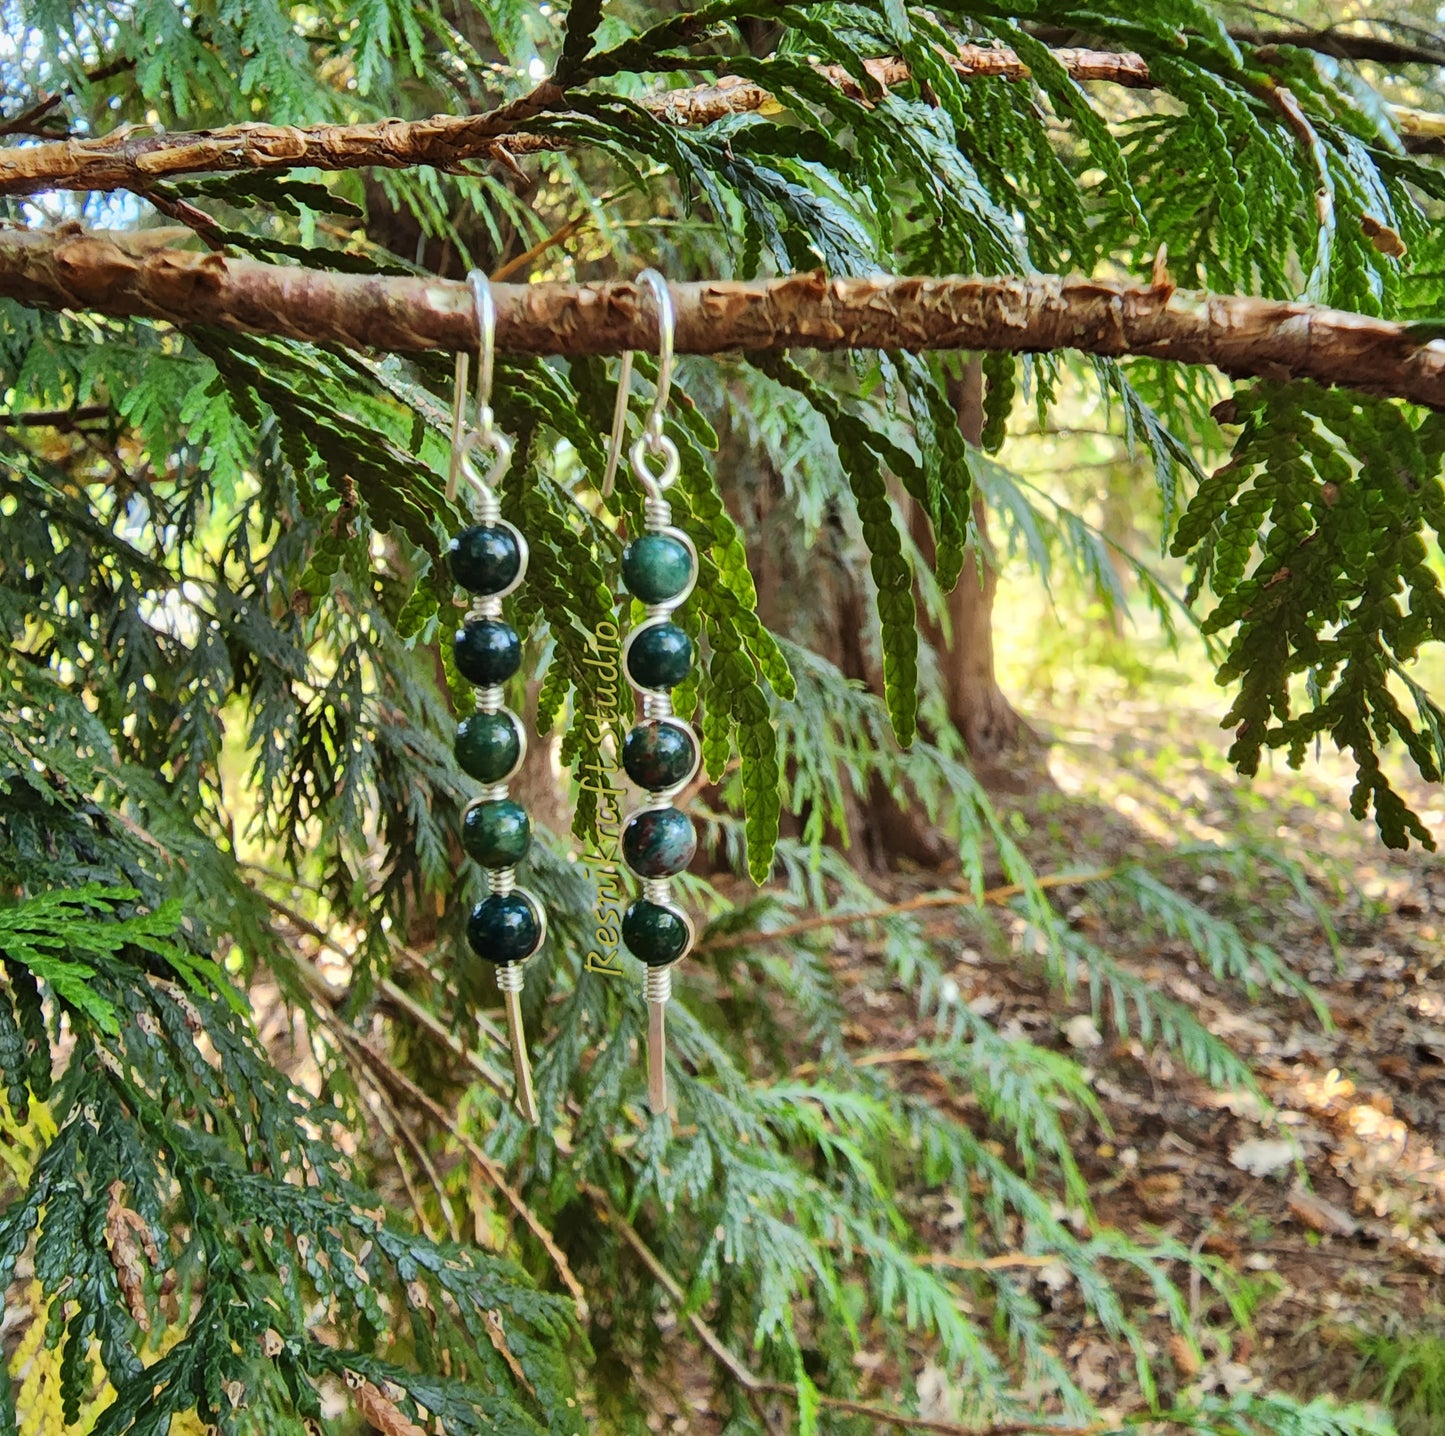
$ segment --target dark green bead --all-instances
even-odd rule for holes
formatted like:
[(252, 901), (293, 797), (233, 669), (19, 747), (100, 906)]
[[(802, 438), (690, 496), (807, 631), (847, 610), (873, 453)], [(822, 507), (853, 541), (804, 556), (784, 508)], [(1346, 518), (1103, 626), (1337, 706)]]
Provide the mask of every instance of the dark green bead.
[(488, 595), (504, 593), (517, 578), (521, 565), (521, 552), (515, 535), (508, 529), (499, 525), (475, 525), (464, 529), (451, 540), (449, 551), (450, 568), (455, 582), (473, 593)]
[(524, 858), (530, 846), (531, 836), (530, 821), (524, 808), (511, 799), (480, 802), (468, 808), (463, 818), (462, 843), (468, 854), (483, 867), (493, 869), (513, 866)]
[(462, 720), (457, 729), (454, 750), (459, 764), (469, 775), (483, 783), (497, 784), (510, 776), (521, 754), (521, 737), (515, 721), (508, 713), (487, 714), (478, 712)]
[(667, 790), (685, 781), (692, 774), (697, 758), (697, 750), (693, 737), (678, 724), (654, 720), (634, 726), (626, 736), (622, 751), (622, 763), (629, 777), (640, 786), (651, 791)]
[(682, 593), (687, 587), (693, 575), (693, 559), (686, 546), (674, 537), (658, 533), (646, 533), (627, 545), (622, 556), (622, 575), (626, 587), (631, 594), (648, 604), (664, 603)]
[(541, 944), (542, 928), (540, 918), (530, 899), (517, 891), (506, 895), (492, 894), (474, 907), (467, 923), (467, 938), (472, 950), (483, 960), (499, 965), (522, 961), (531, 956)]
[(671, 688), (687, 677), (692, 661), (692, 641), (682, 629), (672, 623), (662, 623), (640, 630), (628, 651), (627, 666), (629, 675), (641, 688), (654, 690)]
[(500, 684), (516, 673), (521, 663), (521, 643), (516, 631), (504, 622), (488, 619), (470, 621), (455, 634), (454, 654), (457, 670), (469, 681), (484, 687)]
[(622, 939), (629, 951), (646, 965), (656, 967), (669, 965), (681, 956), (688, 943), (688, 928), (683, 918), (669, 908), (644, 900), (632, 902), (624, 914), (621, 926)]
[(627, 823), (621, 836), (624, 859), (633, 872), (645, 878), (672, 876), (686, 869), (696, 852), (696, 836), (691, 819), (677, 808), (669, 807), (641, 811)]

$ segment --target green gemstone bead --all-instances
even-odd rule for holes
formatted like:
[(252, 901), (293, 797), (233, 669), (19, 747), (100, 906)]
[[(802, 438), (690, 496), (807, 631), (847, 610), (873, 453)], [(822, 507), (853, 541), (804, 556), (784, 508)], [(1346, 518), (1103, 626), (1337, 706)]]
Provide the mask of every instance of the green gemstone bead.
[(509, 799), (477, 803), (468, 808), (463, 818), (462, 843), (469, 855), (482, 866), (491, 869), (510, 867), (521, 861), (530, 847), (531, 836), (530, 821), (524, 807)]
[(624, 914), (621, 926), (622, 939), (630, 952), (649, 967), (667, 966), (679, 958), (688, 945), (689, 933), (685, 920), (671, 909), (645, 900), (632, 902)]
[(671, 688), (687, 677), (692, 661), (692, 640), (681, 628), (671, 623), (661, 623), (639, 630), (627, 653), (627, 670), (634, 682), (644, 689), (658, 690)]
[(697, 760), (697, 748), (694, 738), (679, 724), (653, 720), (633, 726), (625, 738), (622, 751), (623, 766), (629, 777), (640, 786), (650, 791), (668, 790), (684, 782), (694, 770)]
[(457, 669), (468, 681), (483, 686), (497, 685), (504, 682), (517, 672), (521, 662), (521, 643), (516, 631), (506, 623), (490, 619), (470, 621), (456, 633), (454, 640), (454, 656)]
[(622, 557), (622, 575), (626, 587), (631, 594), (647, 604), (664, 603), (682, 593), (693, 577), (693, 559), (686, 546), (673, 536), (657, 533), (646, 533), (626, 545)]
[(479, 958), (497, 965), (503, 965), (527, 959), (540, 947), (543, 933), (540, 915), (527, 895), (515, 891), (507, 895), (492, 894), (474, 907), (467, 923), (468, 943)]
[(622, 838), (623, 855), (629, 868), (641, 877), (652, 878), (671, 876), (684, 871), (696, 852), (696, 835), (691, 819), (675, 807), (645, 810), (635, 815), (624, 827)]
[(491, 784), (502, 782), (512, 774), (521, 755), (521, 736), (515, 720), (508, 714), (502, 712), (491, 714), (478, 712), (465, 718), (458, 726), (454, 746), (457, 761), (464, 771), (482, 783)]
[(498, 525), (474, 525), (460, 531), (451, 541), (449, 549), (450, 568), (455, 582), (471, 592), (484, 595), (502, 594), (517, 580), (521, 566), (521, 551), (516, 537), (508, 528)]

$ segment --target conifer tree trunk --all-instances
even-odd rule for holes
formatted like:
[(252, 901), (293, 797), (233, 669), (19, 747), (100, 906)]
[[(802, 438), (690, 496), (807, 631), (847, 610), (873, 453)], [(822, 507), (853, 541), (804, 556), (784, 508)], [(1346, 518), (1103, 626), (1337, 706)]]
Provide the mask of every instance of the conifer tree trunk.
[[(783, 481), (770, 465), (735, 436), (725, 434), (718, 468), (735, 478), (728, 503), (749, 539), (749, 561), (758, 586), (759, 612), (765, 623), (805, 644), (877, 694), (884, 690), (876, 646), (868, 640), (869, 626), (877, 621), (850, 553), (842, 524), (826, 524), (800, 567), (794, 540), (790, 537)], [(961, 579), (947, 599), (949, 636), (931, 619), (921, 629), (938, 654), (949, 716), (967, 744), (975, 768), (987, 779), (1005, 776), (1004, 761), (1028, 730), (997, 684), (991, 623), (998, 577), (977, 546), (968, 556)], [(935, 867), (947, 862), (952, 848), (916, 807), (905, 807), (882, 783), (875, 783), (868, 793), (853, 797), (846, 814), (852, 860), (862, 870), (881, 871), (901, 860)], [(977, 444), (983, 425), (981, 365), (975, 360), (968, 363), (951, 391), (965, 437)], [(912, 534), (927, 562), (933, 561), (935, 545), (925, 516), (904, 499)], [(983, 550), (987, 550), (987, 518), (982, 502), (975, 502), (974, 515)]]
[[(987, 772), (1011, 751), (1026, 728), (998, 685), (995, 670), (993, 634), (993, 612), (998, 577), (990, 558), (986, 508), (976, 497), (972, 508), (978, 540), (967, 556), (959, 582), (947, 599), (950, 634), (946, 637), (931, 620), (922, 629), (938, 652), (949, 716), (963, 737), (975, 766)], [(981, 439), (984, 419), (982, 365), (976, 358), (968, 362), (950, 390), (965, 438), (975, 446)], [(916, 541), (927, 558), (933, 559), (933, 541), (925, 522), (915, 509), (912, 525)]]

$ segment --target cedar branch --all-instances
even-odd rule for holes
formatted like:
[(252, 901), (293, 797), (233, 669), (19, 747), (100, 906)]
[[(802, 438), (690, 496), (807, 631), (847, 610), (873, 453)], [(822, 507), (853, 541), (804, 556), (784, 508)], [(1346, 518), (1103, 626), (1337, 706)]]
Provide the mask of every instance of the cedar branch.
[[(1022, 883), (1008, 883), (979, 892), (964, 890), (927, 893), (884, 906), (859, 911), (818, 914), (772, 930), (754, 930), (718, 936), (699, 944), (699, 953), (787, 940), (815, 930), (859, 925), (927, 910), (1002, 905), (1029, 890)], [(1081, 886), (1109, 880), (1121, 870), (1117, 867), (1048, 874), (1036, 879), (1034, 886), (1041, 890), (1066, 886)]]
[(1260, 30), (1232, 29), (1230, 33), (1236, 40), (1257, 48), (1287, 46), (1307, 49), (1339, 59), (1371, 61), (1387, 65), (1414, 64), (1445, 66), (1445, 50), (1437, 46), (1420, 45), (1374, 35), (1350, 33), (1331, 27), (1322, 30), (1290, 29)]
[[(1031, 1436), (1100, 1436), (1111, 1427), (1104, 1424), (1064, 1427), (1037, 1422), (1005, 1423), (979, 1427), (922, 1417), (875, 1404), (818, 1393), (814, 1399), (824, 1408), (867, 1418), (875, 1424), (936, 1433), (940, 1436)], [(680, 1311), (687, 1309), (686, 1292), (646, 1244), (637, 1230), (617, 1209), (604, 1189), (583, 1181), (580, 1188), (592, 1200), (603, 1220), (611, 1224)], [(796, 1386), (762, 1377), (737, 1356), (696, 1312), (689, 1312), (687, 1319), (697, 1337), (714, 1358), (746, 1391), (799, 1401), (799, 1393)]]
[[(207, 131), (180, 133), (127, 128), (102, 136), (0, 150), (0, 195), (25, 195), (53, 189), (150, 193), (157, 183), (190, 174), (239, 171), (277, 173), (301, 166), (336, 171), (372, 166), (399, 168), (426, 165), (451, 171), (468, 162), (561, 147), (562, 141), (545, 133), (515, 133), (515, 127), (567, 108), (565, 90), (548, 79), (520, 99), (480, 115), (438, 115), (415, 121), (392, 119), (349, 125), (289, 126), (249, 123)], [(758, 112), (773, 101), (760, 85), (725, 76), (715, 84), (669, 91), (642, 102), (661, 122), (682, 127), (701, 126), (734, 113)], [(1064, 47), (1055, 54), (1074, 78), (1147, 88), (1152, 84), (1146, 62), (1138, 55)], [(962, 79), (1024, 80), (1030, 71), (1011, 49), (964, 45), (947, 59)], [(902, 59), (882, 58), (866, 62), (871, 77), (886, 88), (908, 81), (909, 71)], [(845, 94), (864, 99), (856, 80), (837, 66), (822, 67), (822, 72)]]
[[(171, 133), (127, 127), (103, 136), (0, 149), (0, 195), (27, 195), (49, 190), (107, 191), (125, 189), (154, 198), (156, 184), (191, 174), (226, 172), (281, 173), (301, 166), (333, 171), (370, 167), (401, 168), (428, 166), (455, 171), (471, 160), (512, 160), (517, 155), (562, 148), (567, 142), (542, 130), (518, 132), (514, 127), (567, 111), (566, 91), (549, 79), (515, 101), (478, 115), (437, 115), (414, 121), (391, 119), (346, 125), (285, 126), (251, 122), (207, 131)], [(673, 90), (645, 98), (642, 103), (660, 122), (679, 127), (699, 127), (730, 115), (761, 111), (775, 102), (766, 88), (735, 76), (723, 76), (716, 83)], [(1138, 54), (1060, 46), (1053, 55), (1076, 81), (1100, 81), (1143, 90), (1155, 87), (1146, 60)], [(1030, 78), (1028, 66), (1010, 48), (964, 45), (944, 58), (963, 80), (994, 78), (1017, 82)], [(1386, 105), (1401, 129), (1406, 149), (1428, 151), (1439, 144), (1441, 118), (1404, 106)], [(864, 61), (870, 77), (886, 89), (909, 82), (909, 66), (896, 56)], [(856, 79), (838, 66), (820, 66), (820, 72), (850, 98), (867, 101)]]
[[(1231, 376), (1308, 380), (1389, 395), (1445, 411), (1445, 344), (1423, 342), (1408, 325), (1303, 303), (1059, 276), (834, 278), (811, 272), (767, 281), (678, 283), (673, 286), (678, 352), (700, 354), (793, 348), (1036, 351), (1070, 350), (1115, 357), (1135, 355), (1214, 367)], [(436, 278), (357, 275), (269, 265), (179, 249), (135, 252), (122, 236), (63, 227), (55, 231), (0, 231), (0, 296), (31, 306), (131, 315), (394, 352), (475, 348), (477, 336), (468, 287)], [(655, 348), (657, 331), (650, 307), (631, 282), (496, 286), (497, 342), (502, 352), (573, 356)]]

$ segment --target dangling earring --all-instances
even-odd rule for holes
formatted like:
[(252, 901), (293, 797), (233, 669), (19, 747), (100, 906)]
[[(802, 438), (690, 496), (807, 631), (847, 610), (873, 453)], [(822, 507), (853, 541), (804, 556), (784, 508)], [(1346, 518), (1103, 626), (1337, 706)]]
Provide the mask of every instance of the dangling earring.
[[(630, 632), (621, 651), (626, 680), (642, 700), (642, 719), (625, 737), (621, 761), (629, 777), (649, 794), (647, 803), (627, 817), (622, 830), (622, 852), (627, 865), (642, 881), (642, 897), (627, 908), (620, 927), (625, 946), (645, 964), (644, 996), (648, 1006), (648, 1103), (654, 1113), (666, 1113), (665, 1009), (671, 995), (672, 967), (692, 948), (697, 933), (690, 917), (671, 898), (670, 878), (685, 870), (697, 849), (693, 822), (671, 801), (691, 783), (700, 765), (700, 744), (691, 726), (673, 714), (670, 690), (688, 676), (693, 658), (693, 642), (670, 616), (691, 594), (698, 576), (698, 555), (692, 540), (674, 525), (665, 492), (679, 476), (679, 451), (662, 429), (673, 364), (674, 311), (666, 280), (651, 268), (638, 277), (654, 295), (659, 325), (659, 367), (654, 401), (643, 433), (630, 450), (631, 468), (645, 491), (645, 531), (626, 545), (621, 562), (626, 590), (646, 605), (646, 619)], [(624, 433), (632, 354), (624, 353), (605, 488), (609, 487)], [(649, 468), (648, 458), (662, 461), (657, 474)]]
[[(475, 426), (464, 424), (468, 354), (458, 354), (447, 499), (454, 500), (459, 476), (464, 475), (476, 494), (476, 521), (451, 539), (449, 559), (453, 580), (475, 596), (463, 627), (454, 636), (454, 658), (459, 674), (478, 686), (475, 713), (461, 720), (454, 747), (461, 768), (485, 785), (463, 816), (462, 844), (486, 872), (490, 894), (473, 908), (467, 926), (467, 941), (478, 957), (495, 965), (497, 987), (503, 995), (515, 1076), (517, 1109), (534, 1126), (538, 1116), (521, 1015), (524, 963), (540, 949), (547, 929), (546, 911), (535, 895), (516, 886), (515, 867), (531, 846), (531, 826), (526, 810), (508, 796), (508, 782), (520, 769), (526, 750), (525, 730), (517, 715), (503, 704), (503, 684), (517, 672), (521, 661), (521, 638), (502, 618), (502, 599), (516, 590), (524, 578), (529, 557), (527, 543), (516, 527), (502, 519), (496, 488), (511, 461), (513, 442), (496, 428), (490, 405), (495, 347), (495, 311), (488, 280), (479, 270), (469, 273), (480, 339)], [(483, 478), (474, 464), (478, 450), (491, 453), (491, 467)]]

